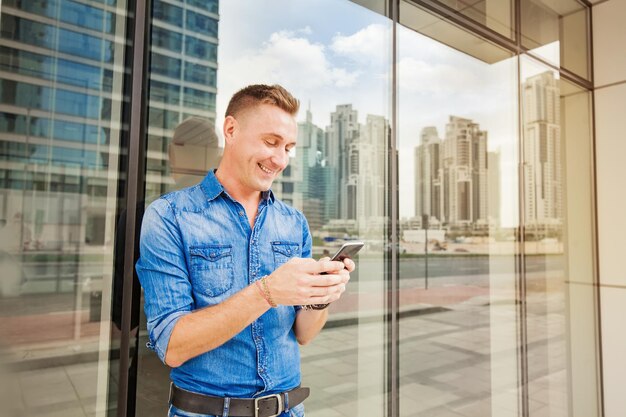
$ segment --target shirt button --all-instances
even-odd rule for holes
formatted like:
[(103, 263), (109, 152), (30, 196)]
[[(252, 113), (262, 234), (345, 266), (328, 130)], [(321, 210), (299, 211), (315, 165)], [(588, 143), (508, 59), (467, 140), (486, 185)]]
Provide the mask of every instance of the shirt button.
[(239, 213), (240, 216), (244, 216), (244, 212), (240, 210)]
[(213, 258), (215, 258), (216, 254), (217, 253), (212, 252), (211, 254), (210, 252), (210, 257)]

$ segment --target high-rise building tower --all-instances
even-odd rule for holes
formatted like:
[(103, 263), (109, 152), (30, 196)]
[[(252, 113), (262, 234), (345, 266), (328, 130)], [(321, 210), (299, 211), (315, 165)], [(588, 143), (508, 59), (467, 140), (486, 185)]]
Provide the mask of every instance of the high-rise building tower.
[(558, 83), (551, 70), (528, 78), (522, 85), (523, 96), (524, 172), (524, 206), (525, 222), (528, 229), (542, 229), (548, 227), (556, 227), (561, 223), (562, 217), (561, 141), (560, 134), (560, 97)]
[(415, 200), (416, 216), (421, 219), (426, 215), (430, 218), (434, 218), (440, 221), (444, 220), (442, 211), (443, 203), (442, 181), (441, 158), (440, 154), (442, 142), (435, 127), (424, 127), (421, 132), (420, 144), (415, 149)]
[(306, 121), (298, 123), (298, 144), (295, 158), (291, 163), (302, 175), (295, 184), (295, 191), (302, 196), (302, 210), (312, 230), (319, 230), (329, 219), (326, 202), (327, 190), (330, 171), (330, 166), (328, 165), (325, 135), (323, 129), (313, 124), (311, 111), (307, 109), (306, 116)]
[(500, 175), (500, 152), (488, 152), (488, 194), (488, 216), (491, 221), (498, 225), (501, 218), (500, 210), (501, 200), (500, 186), (501, 182)]
[[(0, 205), (0, 220), (20, 216), (24, 230), (31, 230), (41, 249), (64, 250), (62, 246), (75, 248), (113, 243), (106, 241), (115, 205), (107, 204), (108, 191), (112, 189), (110, 172), (116, 170), (125, 153), (117, 151), (123, 147), (127, 122), (120, 119), (125, 98), (122, 92), (126, 76), (122, 24), (128, 17), (123, 6), (112, 6), (112, 2), (60, 0), (48, 1), (4, 0), (2, 4), (2, 19), (0, 26), (0, 150), (6, 156), (0, 163), (0, 178), (5, 178), (0, 193), (15, 206)], [(218, 0), (192, 1), (178, 5), (155, 0), (153, 6), (148, 126), (147, 195), (157, 197), (173, 185), (168, 166), (168, 148), (178, 123), (192, 115), (214, 120), (215, 106), (217, 56)]]
[[(178, 124), (191, 117), (199, 117), (209, 120), (208, 125), (214, 126), (215, 120), (217, 84), (218, 12), (218, 0), (200, 1), (189, 1), (184, 4), (177, 5), (160, 0), (154, 0), (153, 5), (149, 83), (149, 104), (148, 125), (149, 145), (154, 152), (149, 152), (147, 193), (148, 197), (160, 195), (170, 190), (173, 184), (170, 176), (168, 160), (168, 149), (174, 130)], [(194, 173), (200, 180), (206, 171), (206, 167), (202, 166)]]
[(385, 214), (384, 199), (380, 197), (384, 195), (387, 162), (386, 153), (386, 140), (389, 130), (389, 123), (383, 116), (375, 115), (367, 115), (365, 124), (361, 126), (360, 136), (356, 143), (358, 150), (358, 163), (359, 169), (356, 173), (358, 174), (357, 199), (357, 217), (364, 227), (375, 219), (382, 219)]
[(446, 126), (446, 137), (443, 144), (442, 161), (444, 197), (443, 215), (446, 223), (453, 227), (468, 227), (487, 220), (488, 213), (487, 158), (487, 131), (481, 131), (479, 125), (471, 120), (450, 115), (449, 121)]
[(358, 112), (352, 109), (352, 104), (337, 105), (336, 111), (331, 113), (331, 121), (326, 130), (326, 135), (328, 155), (328, 161), (331, 168), (331, 175), (329, 185), (331, 192), (327, 197), (328, 211), (331, 218), (356, 219), (356, 201), (359, 166), (359, 149), (356, 141), (359, 137), (360, 131), (358, 120)]

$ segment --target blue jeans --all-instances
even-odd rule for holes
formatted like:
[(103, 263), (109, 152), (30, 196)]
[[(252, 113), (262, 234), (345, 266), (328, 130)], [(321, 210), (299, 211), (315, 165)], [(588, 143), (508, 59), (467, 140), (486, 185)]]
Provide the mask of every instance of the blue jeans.
[[(168, 417), (220, 417), (222, 416), (217, 416), (187, 412), (179, 409), (170, 404), (168, 413)], [(293, 408), (290, 408), (289, 412), (283, 412), (279, 417), (305, 417), (304, 408), (304, 404), (301, 403)]]

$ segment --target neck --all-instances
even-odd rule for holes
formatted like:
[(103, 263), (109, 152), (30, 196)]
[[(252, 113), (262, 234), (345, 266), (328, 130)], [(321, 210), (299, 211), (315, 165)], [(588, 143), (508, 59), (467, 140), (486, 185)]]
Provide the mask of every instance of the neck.
[(239, 183), (235, 176), (231, 175), (228, 175), (228, 170), (224, 169), (220, 164), (215, 174), (216, 177), (220, 183), (231, 197), (246, 207), (251, 206), (257, 207), (260, 201), (262, 193), (256, 190), (248, 190)]

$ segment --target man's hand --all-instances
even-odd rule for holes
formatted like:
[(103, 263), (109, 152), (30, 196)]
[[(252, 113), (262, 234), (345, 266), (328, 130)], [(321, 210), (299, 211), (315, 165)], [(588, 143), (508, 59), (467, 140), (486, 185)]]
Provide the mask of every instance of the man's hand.
[(355, 266), (353, 261), (347, 259), (342, 262), (338, 261), (330, 261), (328, 257), (317, 261), (311, 259), (293, 258), (273, 272), (267, 279), (271, 295), (275, 303), (285, 305), (302, 305), (331, 303), (339, 299), (341, 295), (345, 290), (346, 285), (350, 278), (349, 272), (353, 271)]

